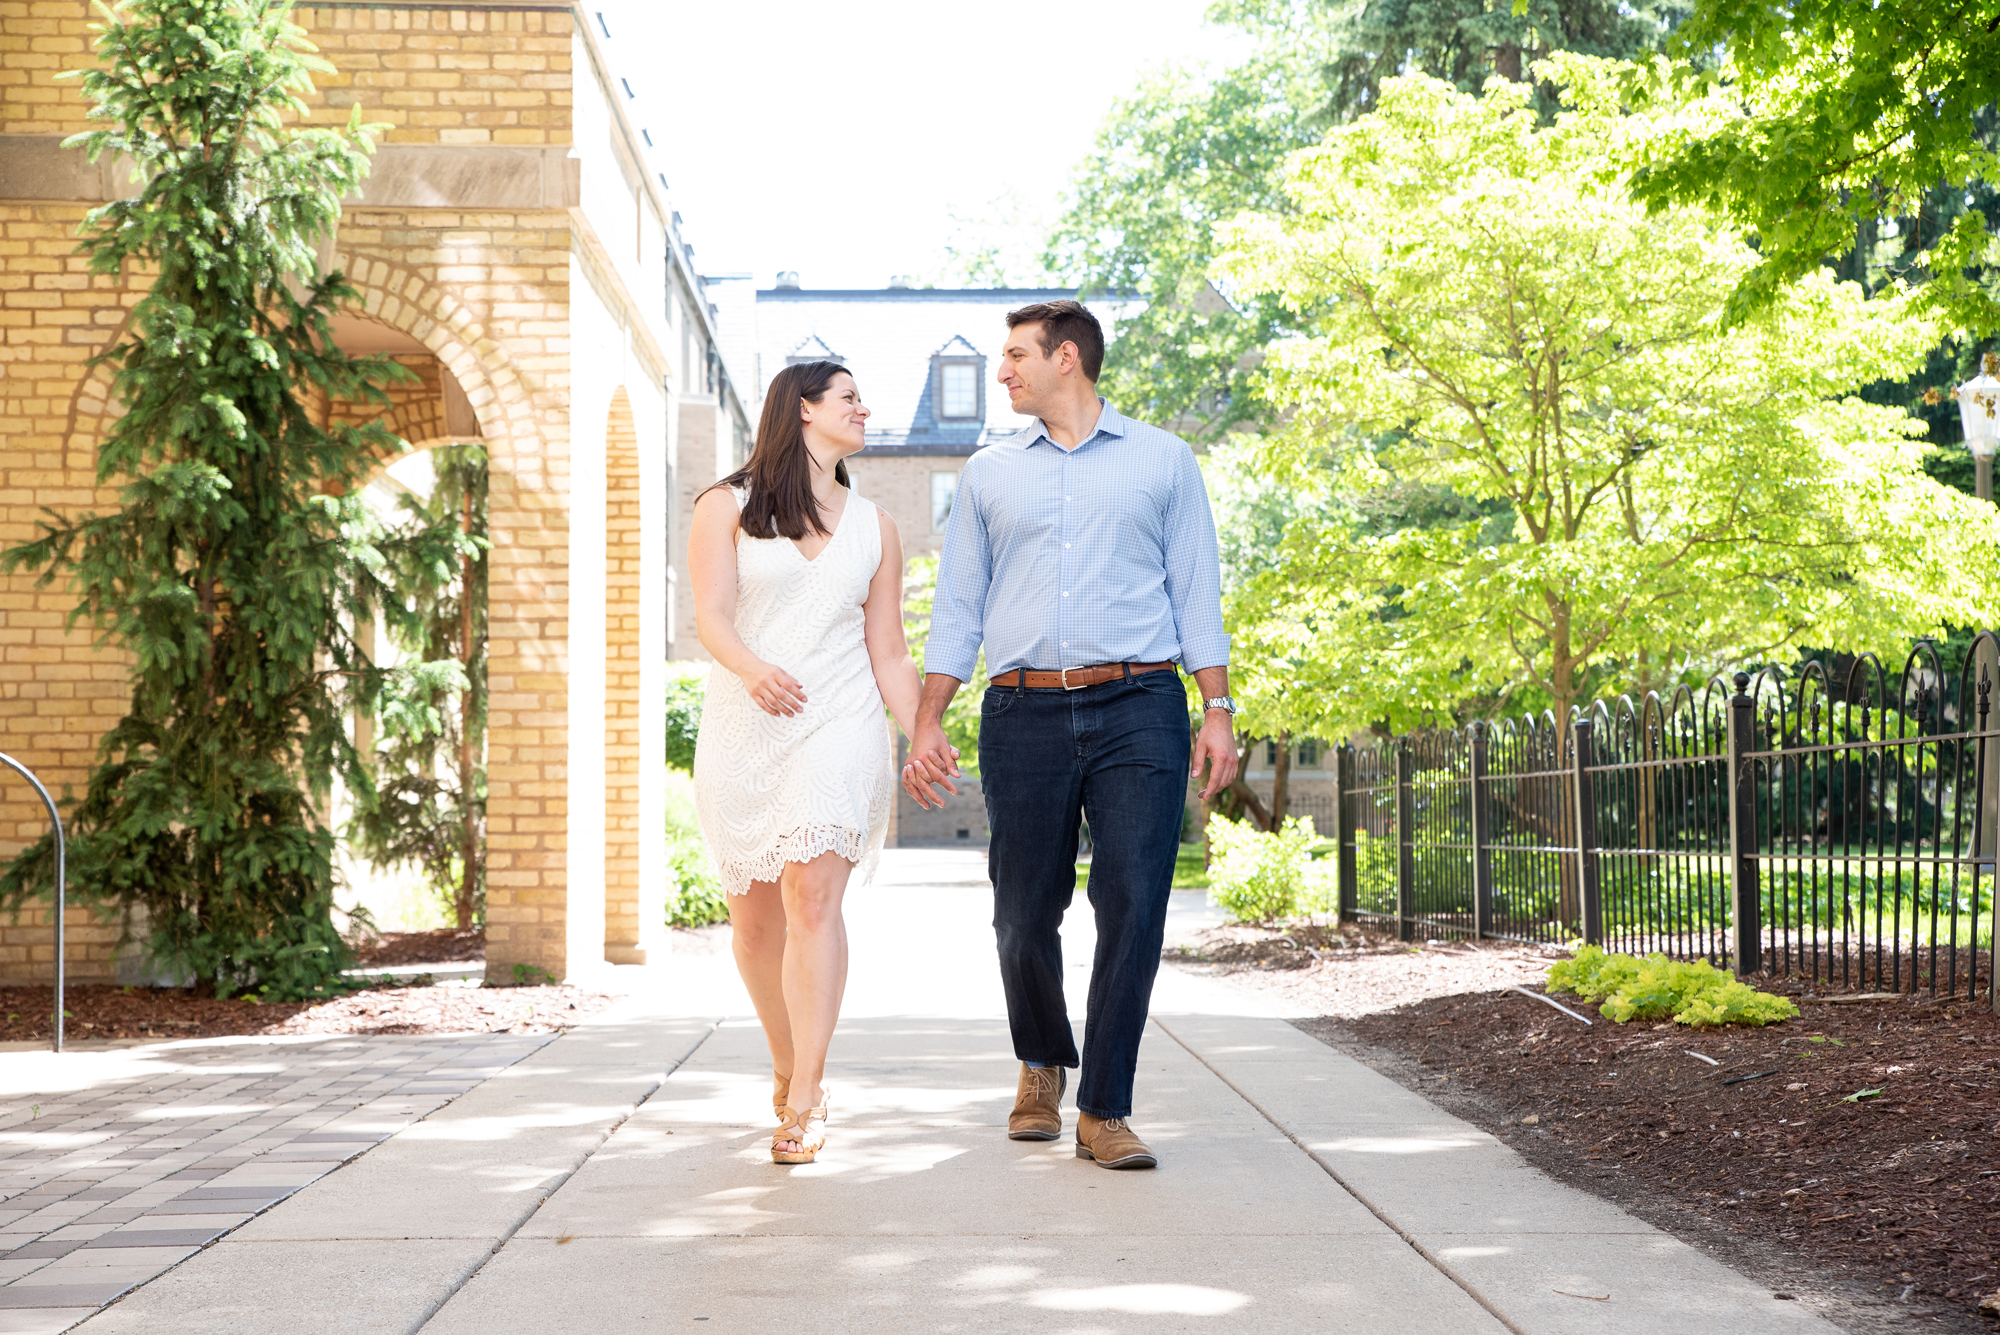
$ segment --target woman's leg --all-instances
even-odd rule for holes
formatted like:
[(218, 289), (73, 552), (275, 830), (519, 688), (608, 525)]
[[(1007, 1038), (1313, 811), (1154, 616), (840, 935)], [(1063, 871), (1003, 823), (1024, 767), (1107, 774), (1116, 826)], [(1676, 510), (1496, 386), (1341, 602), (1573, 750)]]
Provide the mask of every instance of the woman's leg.
[(747, 895), (727, 895), (732, 927), (732, 947), (736, 963), (765, 1033), (775, 1074), (788, 1078), (794, 1067), (794, 1045), (783, 985), (783, 975), (787, 935), (785, 906), (778, 882), (753, 882)]
[(789, 1014), (792, 1043), (792, 1107), (801, 1111), (818, 1106), (824, 1099), (823, 1079), (826, 1054), (838, 1016), (846, 978), (848, 956), (842, 909), (845, 888), (854, 864), (834, 853), (826, 853), (806, 864), (786, 864), (780, 880), (786, 926), (783, 977), (784, 1003)]

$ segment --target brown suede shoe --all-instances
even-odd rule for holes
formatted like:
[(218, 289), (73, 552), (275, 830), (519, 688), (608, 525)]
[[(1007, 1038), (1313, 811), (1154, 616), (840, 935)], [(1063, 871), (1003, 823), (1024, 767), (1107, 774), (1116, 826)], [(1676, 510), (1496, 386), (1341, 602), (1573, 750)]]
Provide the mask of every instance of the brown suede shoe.
[(1097, 1162), (1102, 1167), (1113, 1169), (1151, 1168), (1157, 1165), (1156, 1156), (1130, 1128), (1124, 1118), (1103, 1119), (1080, 1111), (1075, 1151), (1076, 1157)]
[(1059, 1137), (1062, 1125), (1061, 1100), (1066, 1087), (1066, 1069), (1061, 1067), (1031, 1067), (1023, 1063), (1019, 1081), (1016, 1102), (1009, 1119), (1008, 1138), (1018, 1140), (1052, 1141)]

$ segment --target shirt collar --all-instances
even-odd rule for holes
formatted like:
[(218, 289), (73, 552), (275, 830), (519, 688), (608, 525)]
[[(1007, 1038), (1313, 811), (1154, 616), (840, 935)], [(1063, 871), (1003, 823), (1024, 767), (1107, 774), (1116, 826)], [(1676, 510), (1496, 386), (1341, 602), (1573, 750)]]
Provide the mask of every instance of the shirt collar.
[[(1127, 420), (1112, 407), (1103, 397), (1099, 395), (1100, 414), (1093, 433), (1074, 448), (1080, 449), (1101, 436), (1109, 435), (1122, 438), (1126, 433)], [(1045, 423), (1038, 417), (1028, 429), (1026, 445), (1030, 447), (1045, 441), (1053, 448), (1062, 449), (1050, 437)]]

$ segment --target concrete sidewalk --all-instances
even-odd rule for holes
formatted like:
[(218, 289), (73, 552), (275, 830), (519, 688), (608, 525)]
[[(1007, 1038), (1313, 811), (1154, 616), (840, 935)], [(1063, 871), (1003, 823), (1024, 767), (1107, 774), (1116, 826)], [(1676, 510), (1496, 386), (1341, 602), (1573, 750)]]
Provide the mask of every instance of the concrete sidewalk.
[[(963, 854), (904, 854), (850, 901), (853, 984), (834, 1052), (832, 1141), (818, 1164), (786, 1170), (768, 1162), (769, 1061), (726, 956), (686, 960), (618, 1009), (551, 1044), (103, 1311), (81, 1331), (467, 1335), (517, 1327), (558, 1335), (657, 1330), (939, 1332), (1036, 1329), (1074, 1334), (1159, 1330), (1473, 1332), (1829, 1332), (1817, 1318), (1608, 1205), (1546, 1179), (1498, 1142), (1294, 1029), (1244, 993), (1165, 969), (1141, 1060), (1135, 1124), (1162, 1155), (1158, 1171), (1111, 1173), (1074, 1158), (1070, 1144), (1011, 1143), (1003, 1135), (1015, 1073), (1000, 1002), (983, 876)], [(1079, 1014), (1090, 941), (1082, 905), (1065, 929)]]

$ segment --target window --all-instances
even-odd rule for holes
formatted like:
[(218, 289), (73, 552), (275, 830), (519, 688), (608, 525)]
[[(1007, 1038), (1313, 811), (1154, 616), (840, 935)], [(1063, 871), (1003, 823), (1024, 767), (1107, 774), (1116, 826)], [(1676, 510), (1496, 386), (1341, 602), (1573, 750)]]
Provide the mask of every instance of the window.
[(956, 472), (932, 472), (930, 476), (931, 514), (931, 533), (945, 533), (955, 496), (957, 477)]
[(940, 416), (949, 419), (966, 419), (978, 416), (979, 382), (977, 365), (960, 362), (951, 362), (942, 364), (940, 372), (941, 394)]
[(1275, 767), (1278, 759), (1278, 742), (1274, 739), (1266, 739), (1266, 753), (1265, 762), (1267, 766)]
[(1313, 768), (1318, 766), (1320, 762), (1319, 744), (1316, 739), (1307, 738), (1301, 740), (1298, 745), (1298, 762), (1301, 767)]
[(962, 336), (956, 335), (931, 355), (930, 382), (930, 409), (932, 420), (941, 425), (970, 424), (982, 421), (985, 411), (983, 385), (985, 358), (976, 346)]

